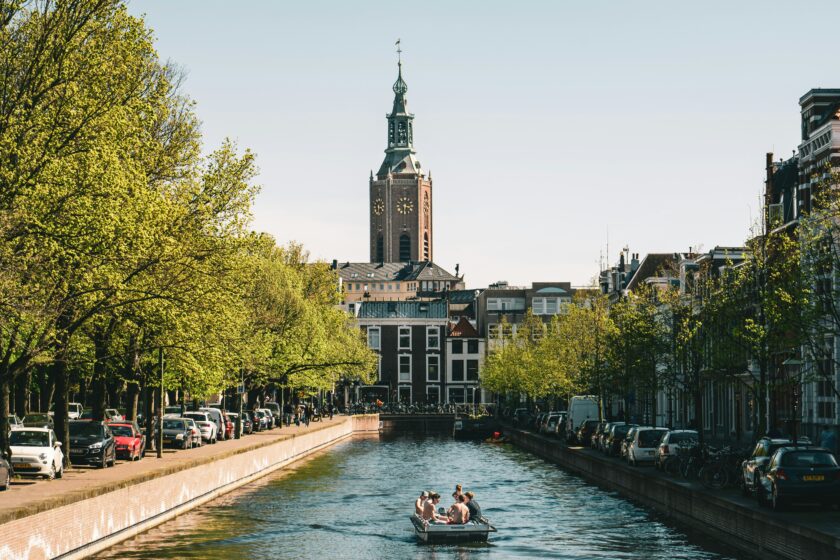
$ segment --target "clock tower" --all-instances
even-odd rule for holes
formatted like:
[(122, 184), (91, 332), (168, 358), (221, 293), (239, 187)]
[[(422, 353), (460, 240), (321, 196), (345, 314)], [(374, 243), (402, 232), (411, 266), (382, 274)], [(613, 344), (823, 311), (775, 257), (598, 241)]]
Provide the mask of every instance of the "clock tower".
[(426, 176), (415, 156), (413, 141), (413, 125), (414, 115), (408, 112), (406, 95), (407, 86), (401, 74), (401, 59), (398, 63), (398, 77), (392, 88), (395, 95), (391, 113), (387, 115), (387, 137), (384, 161), (375, 176), (372, 171), (369, 180), (370, 202), (370, 248), (371, 262), (431, 261), (433, 257), (432, 216), (432, 176)]

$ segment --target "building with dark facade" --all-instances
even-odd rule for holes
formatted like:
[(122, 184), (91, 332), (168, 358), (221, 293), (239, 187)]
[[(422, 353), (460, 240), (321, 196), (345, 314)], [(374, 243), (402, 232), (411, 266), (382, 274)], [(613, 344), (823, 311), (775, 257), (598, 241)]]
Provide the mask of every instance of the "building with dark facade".
[[(571, 304), (575, 291), (569, 282), (534, 282), (530, 288), (509, 286), (505, 281), (491, 285), (480, 293), (476, 301), (477, 329), (480, 335), (489, 341), (507, 338), (515, 334), (517, 325), (522, 323), (529, 309), (547, 324), (554, 315), (565, 313), (567, 308)], [(488, 350), (492, 349), (492, 343), (488, 341)]]
[(448, 309), (446, 300), (427, 301), (372, 301), (362, 302), (358, 311), (358, 323), (366, 335), (369, 347), (379, 354), (378, 379), (372, 384), (357, 388), (356, 400), (370, 402), (380, 398), (383, 402), (424, 403), (439, 403), (445, 394), (446, 367), (445, 354), (445, 342), (448, 324)]

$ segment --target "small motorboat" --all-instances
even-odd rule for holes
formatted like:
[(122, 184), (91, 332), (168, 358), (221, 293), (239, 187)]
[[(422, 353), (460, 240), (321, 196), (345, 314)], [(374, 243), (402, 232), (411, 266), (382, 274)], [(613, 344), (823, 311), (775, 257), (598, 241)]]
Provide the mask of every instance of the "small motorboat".
[(461, 542), (487, 542), (489, 533), (498, 531), (486, 518), (482, 517), (464, 524), (429, 523), (416, 515), (411, 516), (417, 538), (422, 542), (430, 544)]

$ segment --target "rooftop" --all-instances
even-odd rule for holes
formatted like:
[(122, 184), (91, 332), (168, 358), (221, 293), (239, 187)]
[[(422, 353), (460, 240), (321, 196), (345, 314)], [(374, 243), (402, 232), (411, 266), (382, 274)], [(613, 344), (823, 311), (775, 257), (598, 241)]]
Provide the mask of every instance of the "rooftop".
[(359, 310), (358, 319), (379, 318), (435, 318), (444, 319), (448, 318), (447, 302), (443, 300), (438, 300), (434, 301), (382, 301), (362, 302)]
[(337, 271), (343, 281), (416, 281), (429, 280), (457, 282), (461, 280), (442, 268), (429, 261), (415, 262), (357, 263), (346, 262), (342, 263), (333, 260), (332, 268)]

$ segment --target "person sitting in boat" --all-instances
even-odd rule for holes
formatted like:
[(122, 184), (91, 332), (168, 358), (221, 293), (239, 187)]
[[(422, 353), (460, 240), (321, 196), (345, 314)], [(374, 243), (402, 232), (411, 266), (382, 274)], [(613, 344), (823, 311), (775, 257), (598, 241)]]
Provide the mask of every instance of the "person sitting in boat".
[(459, 500), (450, 509), (451, 515), (450, 513), (449, 524), (464, 524), (468, 522), (470, 518), (470, 514), (468, 509), (464, 502), (465, 502), (466, 498), (463, 494), (459, 494), (457, 499)]
[(428, 498), (429, 494), (427, 491), (423, 491), (418, 498), (415, 503), (415, 514), (419, 517), (423, 517), (423, 511), (424, 505)]
[(424, 502), (423, 509), (422, 518), (427, 521), (434, 523), (435, 522), (448, 523), (448, 518), (437, 514), (436, 507), (440, 500), (440, 495), (435, 492), (430, 492), (428, 499)]
[(474, 498), (474, 492), (469, 491), (464, 494), (466, 498), (465, 504), (469, 512), (469, 518), (477, 522), (481, 518), (482, 514), (481, 509), (478, 503)]
[(454, 499), (456, 504), (459, 502), (459, 497), (462, 493), (462, 485), (460, 484), (456, 484), (455, 490), (452, 495), (453, 499)]

